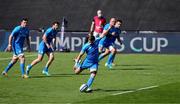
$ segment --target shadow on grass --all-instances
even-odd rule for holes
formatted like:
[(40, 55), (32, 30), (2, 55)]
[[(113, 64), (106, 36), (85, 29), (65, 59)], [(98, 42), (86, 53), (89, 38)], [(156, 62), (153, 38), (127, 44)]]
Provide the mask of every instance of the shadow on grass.
[(115, 66), (133, 66), (131, 67), (136, 66), (134, 67), (141, 66), (141, 67), (144, 66), (150, 66), (152, 65), (143, 64), (139, 64), (129, 65), (123, 64), (125, 65), (118, 64)]
[[(60, 77), (69, 77), (78, 76), (78, 75), (71, 73), (69, 74), (51, 74), (50, 76), (42, 75), (38, 75), (30, 76), (30, 78), (52, 78), (55, 77), (53, 78)], [(82, 74), (78, 74), (81, 75), (90, 75), (85, 73), (84, 73)]]
[(152, 70), (152, 68), (117, 68), (119, 69), (115, 68), (111, 70)]

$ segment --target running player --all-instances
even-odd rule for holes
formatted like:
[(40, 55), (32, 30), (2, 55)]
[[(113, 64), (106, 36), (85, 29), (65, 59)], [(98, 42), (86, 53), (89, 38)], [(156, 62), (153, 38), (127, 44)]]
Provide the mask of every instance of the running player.
[(105, 26), (106, 20), (103, 16), (102, 11), (100, 10), (97, 11), (97, 16), (94, 16), (91, 26), (90, 32), (92, 32), (96, 39), (97, 38), (101, 35), (101, 34), (103, 31), (103, 27)]
[[(105, 26), (103, 31), (102, 35), (104, 35), (106, 36), (102, 39), (101, 40), (99, 44), (99, 52), (102, 53), (102, 54), (100, 54), (99, 59), (99, 61), (109, 54), (109, 52), (111, 52), (110, 56), (109, 56), (107, 64), (108, 68), (112, 68), (112, 60), (114, 60), (114, 57), (116, 53), (116, 48), (114, 48), (114, 43), (117, 37), (116, 34), (119, 34), (119, 30), (115, 27), (115, 22), (116, 22), (115, 18), (111, 18), (110, 23)], [(106, 50), (103, 54), (102, 51), (102, 50), (104, 47)], [(120, 41), (118, 37), (118, 42), (119, 40), (120, 44), (122, 44), (121, 39)], [(121, 23), (119, 22), (118, 22), (116, 23)]]
[[(115, 27), (115, 34), (112, 34), (112, 35), (110, 39), (110, 44), (112, 44), (108, 47), (110, 48), (105, 51), (110, 51), (108, 52), (104, 52), (107, 53), (103, 56), (106, 56), (108, 53), (109, 55), (109, 52), (111, 52), (107, 61), (105, 65), (105, 66), (109, 66), (107, 67), (112, 68), (115, 56), (117, 52), (116, 50), (117, 50), (115, 46), (115, 44), (116, 38), (117, 40), (120, 44), (121, 46), (122, 44), (122, 42), (119, 35), (121, 34), (121, 30), (120, 27), (122, 23), (122, 20), (116, 20)], [(101, 56), (102, 59), (104, 57), (102, 56)]]
[[(93, 35), (89, 35), (88, 40), (89, 41), (85, 44), (84, 45), (82, 48), (82, 49), (79, 54), (75, 60), (75, 64), (73, 68), (75, 73), (77, 74), (81, 73), (84, 69), (89, 69), (91, 74), (90, 73), (90, 77), (86, 84), (87, 84), (88, 88), (87, 91), (93, 91), (90, 88), (92, 84), (97, 73), (98, 67), (98, 57), (99, 55), (98, 50), (98, 46), (100, 39), (101, 38), (99, 38), (95, 40), (95, 37)], [(84, 59), (82, 63), (80, 63), (80, 61), (82, 57), (84, 54), (85, 52), (87, 55), (85, 59)]]
[(111, 18), (109, 23), (105, 25), (104, 29), (103, 30), (103, 34), (102, 32), (101, 37), (104, 37), (100, 40), (99, 45), (99, 53), (103, 53), (102, 52), (104, 48), (109, 48), (110, 44), (111, 46), (110, 42), (110, 38), (112, 34), (115, 34), (115, 30), (116, 31), (114, 26), (116, 21), (116, 19), (115, 18)]
[(38, 56), (36, 60), (35, 58), (34, 62), (33, 60), (31, 64), (26, 67), (26, 74), (29, 75), (29, 73), (32, 67), (41, 61), (42, 61), (44, 54), (45, 54), (45, 52), (48, 57), (48, 61), (45, 66), (42, 72), (44, 74), (47, 76), (50, 76), (48, 69), (52, 62), (53, 62), (54, 58), (54, 54), (53, 52), (56, 48), (55, 44), (56, 42), (56, 38), (57, 30), (59, 26), (59, 22), (53, 22), (52, 27), (48, 28), (44, 34), (42, 38), (42, 40), (39, 46), (38, 52)]
[(29, 33), (29, 28), (28, 30), (27, 25), (28, 20), (27, 18), (23, 18), (21, 21), (21, 24), (18, 26), (14, 28), (9, 37), (9, 43), (7, 49), (9, 51), (13, 50), (13, 55), (12, 59), (8, 65), (2, 73), (2, 75), (7, 76), (7, 74), (10, 69), (18, 60), (19, 58), (20, 62), (20, 66), (21, 72), (23, 78), (28, 78), (28, 77), (25, 73), (24, 67), (25, 65), (25, 57), (23, 51), (23, 47), (25, 39), (27, 40), (28, 50), (30, 51)]

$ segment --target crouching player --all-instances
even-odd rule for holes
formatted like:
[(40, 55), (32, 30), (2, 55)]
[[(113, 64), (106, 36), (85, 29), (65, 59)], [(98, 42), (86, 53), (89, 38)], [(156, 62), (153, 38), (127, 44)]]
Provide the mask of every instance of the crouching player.
[[(42, 38), (43, 38), (43, 39), (40, 44), (39, 47), (37, 60), (36, 58), (34, 61), (33, 60), (31, 64), (26, 67), (26, 74), (29, 75), (29, 73), (32, 67), (41, 61), (42, 61), (44, 54), (46, 53), (48, 57), (48, 61), (45, 66), (42, 72), (42, 74), (45, 74), (46, 76), (50, 76), (48, 69), (51, 64), (52, 63), (54, 59), (54, 55), (53, 51), (55, 50), (56, 46), (55, 47), (56, 39), (57, 30), (59, 26), (59, 22), (53, 22), (52, 27), (48, 28), (44, 34)], [(54, 48), (53, 46), (54, 44)]]
[(29, 51), (30, 51), (29, 33), (29, 28), (28, 30), (27, 25), (28, 20), (27, 18), (23, 18), (21, 21), (21, 22), (20, 26), (15, 27), (10, 36), (9, 37), (9, 43), (7, 49), (7, 51), (11, 51), (12, 48), (13, 50), (13, 55), (12, 59), (8, 65), (2, 73), (2, 75), (7, 76), (7, 74), (10, 69), (18, 60), (19, 58), (20, 62), (20, 66), (21, 72), (23, 78), (28, 78), (28, 77), (25, 73), (24, 69), (25, 63), (25, 57), (23, 51), (23, 47), (25, 39), (27, 40), (27, 43)]
[[(98, 57), (99, 55), (98, 50), (98, 46), (100, 39), (100, 38), (95, 40), (95, 37), (94, 36), (89, 34), (88, 41), (82, 48), (79, 54), (75, 60), (75, 63), (74, 68), (73, 68), (75, 73), (77, 74), (81, 73), (84, 69), (89, 69), (90, 71), (90, 77), (86, 84), (88, 88), (87, 88), (86, 92), (87, 90), (87, 92), (92, 91), (90, 88), (92, 84), (97, 73), (98, 67)], [(86, 57), (82, 62), (81, 64), (80, 61), (82, 57), (84, 54), (85, 52), (87, 55)]]

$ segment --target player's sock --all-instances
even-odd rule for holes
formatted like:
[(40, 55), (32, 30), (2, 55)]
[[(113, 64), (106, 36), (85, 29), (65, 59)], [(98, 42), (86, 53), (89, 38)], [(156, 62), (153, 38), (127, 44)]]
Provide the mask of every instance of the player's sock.
[(48, 72), (48, 67), (46, 65), (43, 70), (46, 72)]
[(28, 76), (32, 67), (32, 65), (30, 63), (26, 68), (26, 73)]
[(44, 74), (47, 76), (51, 76), (50, 75), (48, 71), (48, 68), (49, 67), (45, 66), (42, 72)]
[(6, 68), (5, 68), (4, 72), (7, 73), (9, 70), (14, 64), (15, 63), (10, 62)]
[(27, 67), (28, 67), (28, 70), (31, 70), (32, 66), (30, 63)]
[(20, 63), (21, 74), (24, 75), (25, 73), (24, 66), (26, 65), (24, 63)]
[(111, 61), (111, 64), (114, 62), (115, 56), (114, 54)]
[(98, 61), (102, 60), (105, 56), (102, 54), (100, 54), (98, 58)]
[(108, 58), (107, 63), (110, 65), (112, 62), (114, 56), (111, 52)]
[(87, 84), (89, 88), (91, 86), (94, 80), (94, 78), (95, 76), (91, 74), (89, 79), (88, 80)]

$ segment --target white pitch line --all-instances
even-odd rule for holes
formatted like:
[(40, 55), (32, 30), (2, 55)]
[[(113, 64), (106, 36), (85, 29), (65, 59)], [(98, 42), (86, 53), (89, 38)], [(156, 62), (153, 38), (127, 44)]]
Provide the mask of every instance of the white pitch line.
[[(9, 58), (0, 58), (0, 62), (1, 61), (12, 59), (12, 57), (7, 57)], [(36, 56), (38, 54), (34, 55), (36, 54), (32, 55), (25, 55), (25, 57), (29, 57)]]
[(130, 93), (143, 90), (155, 88), (160, 86), (156, 85), (154, 86), (145, 87), (134, 90), (129, 91), (125, 91), (117, 93), (112, 94), (110, 95), (116, 96), (114, 95), (119, 95), (123, 94)]
[(111, 94), (114, 95), (119, 95), (127, 93), (136, 92), (134, 91), (123, 91), (123, 92)]
[(151, 89), (159, 86), (157, 85), (153, 86), (152, 86), (141, 88), (137, 89), (137, 91), (149, 89)]

